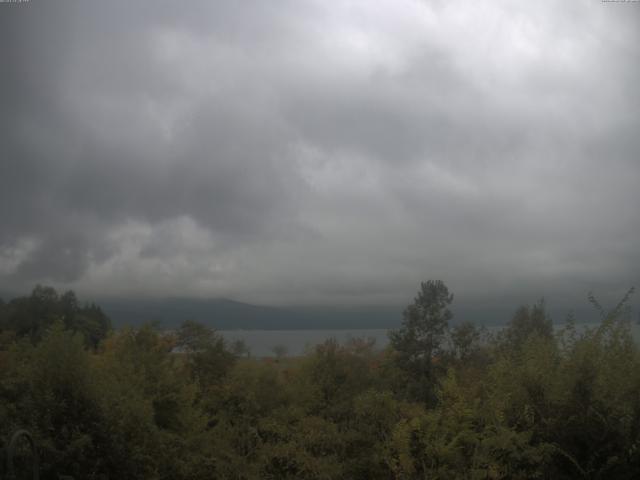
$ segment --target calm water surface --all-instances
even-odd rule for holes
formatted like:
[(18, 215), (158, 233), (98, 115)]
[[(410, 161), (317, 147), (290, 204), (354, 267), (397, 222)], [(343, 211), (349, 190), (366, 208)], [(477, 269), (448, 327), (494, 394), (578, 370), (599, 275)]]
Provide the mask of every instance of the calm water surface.
[(249, 348), (252, 356), (272, 356), (274, 346), (285, 346), (288, 355), (302, 355), (308, 349), (330, 338), (334, 338), (342, 344), (352, 338), (374, 338), (376, 347), (383, 348), (388, 342), (387, 329), (358, 329), (356, 330), (231, 330), (219, 331), (228, 342), (243, 340)]
[[(314, 346), (321, 343), (330, 338), (336, 338), (341, 344), (353, 338), (373, 338), (377, 348), (384, 348), (388, 343), (388, 329), (346, 329), (344, 330), (227, 330), (219, 331), (228, 342), (243, 340), (249, 348), (252, 355), (260, 357), (273, 355), (273, 347), (278, 346), (284, 346), (288, 355), (301, 355)], [(636, 341), (640, 341), (640, 325), (632, 324), (632, 332)], [(496, 332), (503, 328), (502, 326), (485, 327), (488, 332)], [(598, 324), (580, 324), (577, 328), (594, 327)], [(562, 328), (564, 324), (558, 324), (555, 328)]]

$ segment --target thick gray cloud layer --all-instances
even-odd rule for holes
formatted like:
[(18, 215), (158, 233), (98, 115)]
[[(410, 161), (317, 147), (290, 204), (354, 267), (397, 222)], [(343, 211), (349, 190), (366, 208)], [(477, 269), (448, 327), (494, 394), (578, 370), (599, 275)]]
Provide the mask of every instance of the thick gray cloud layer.
[(97, 295), (173, 295), (224, 296), (262, 303), (403, 303), (424, 278), (444, 278), (463, 299), (526, 299), (539, 296), (582, 295), (589, 289), (614, 295), (638, 280), (640, 263), (640, 4), (603, 3), (597, 0), (568, 2), (456, 1), (256, 1), (124, 2), (36, 1), (0, 5), (0, 139), (0, 289), (22, 289), (41, 281)]

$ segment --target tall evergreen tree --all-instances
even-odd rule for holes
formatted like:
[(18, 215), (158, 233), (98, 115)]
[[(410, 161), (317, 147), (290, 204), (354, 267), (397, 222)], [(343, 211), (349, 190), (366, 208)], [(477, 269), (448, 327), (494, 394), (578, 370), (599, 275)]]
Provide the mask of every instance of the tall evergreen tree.
[(401, 328), (390, 332), (390, 342), (395, 352), (396, 365), (407, 375), (407, 384), (409, 396), (430, 403), (434, 400), (434, 387), (436, 379), (438, 357), (442, 352), (442, 346), (449, 320), (453, 317), (449, 307), (453, 300), (453, 294), (449, 293), (447, 286), (440, 280), (430, 280), (422, 283), (414, 302), (403, 311), (403, 322)]

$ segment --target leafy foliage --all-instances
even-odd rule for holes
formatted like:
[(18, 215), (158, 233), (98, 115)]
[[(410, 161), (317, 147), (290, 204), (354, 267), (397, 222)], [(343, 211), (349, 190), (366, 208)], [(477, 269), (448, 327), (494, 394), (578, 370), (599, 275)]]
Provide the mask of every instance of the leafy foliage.
[(95, 348), (105, 339), (111, 329), (110, 321), (100, 308), (94, 304), (80, 305), (73, 291), (68, 291), (60, 296), (54, 288), (37, 285), (29, 296), (16, 298), (7, 303), (0, 302), (0, 349), (3, 343), (10, 343), (11, 339), (27, 338), (35, 343), (41, 340), (48, 330), (57, 321), (61, 322), (67, 330), (80, 333), (86, 345)]
[(448, 322), (453, 316), (448, 306), (453, 302), (453, 296), (443, 282), (438, 280), (434, 281), (421, 282), (421, 287), (413, 303), (406, 308), (403, 313), (403, 323), (400, 329), (391, 332), (389, 336), (391, 344), (395, 352), (395, 361), (399, 369), (405, 374), (403, 380), (409, 398), (423, 401), (430, 405), (435, 399), (435, 385), (438, 367), (437, 357), (443, 354), (443, 344), (448, 327)]
[(129, 479), (511, 479), (636, 478), (640, 468), (640, 352), (632, 337), (625, 309), (630, 293), (592, 329), (580, 328), (571, 322), (555, 334), (543, 303), (518, 309), (508, 326), (495, 339), (485, 338), (473, 324), (463, 322), (449, 329), (451, 296), (443, 282), (425, 282), (413, 304), (405, 310), (403, 328), (391, 334), (391, 346), (382, 352), (367, 339), (356, 339), (342, 345), (331, 338), (302, 357), (247, 358), (245, 348), (228, 347), (218, 333), (196, 322), (186, 322), (174, 333), (161, 332), (149, 324), (137, 329), (124, 329), (91, 339), (83, 315), (99, 318), (97, 307), (78, 307), (75, 297), (39, 286), (31, 296), (0, 304), (3, 344), (0, 348), (0, 423), (3, 436), (20, 427), (33, 432), (40, 450), (43, 479), (69, 475), (75, 478)]

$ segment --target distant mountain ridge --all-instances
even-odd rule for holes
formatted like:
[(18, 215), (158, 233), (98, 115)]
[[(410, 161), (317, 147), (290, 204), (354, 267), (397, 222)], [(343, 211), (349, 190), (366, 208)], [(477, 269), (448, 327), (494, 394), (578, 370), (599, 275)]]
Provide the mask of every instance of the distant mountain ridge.
[[(195, 320), (219, 330), (315, 330), (348, 329), (387, 329), (400, 327), (403, 307), (395, 306), (373, 306), (351, 307), (316, 306), (280, 307), (260, 306), (227, 299), (164, 298), (165, 299), (105, 299), (96, 301), (110, 318), (115, 327), (129, 326), (138, 326), (148, 322), (156, 322), (162, 328), (171, 329), (178, 326), (185, 320)], [(468, 320), (480, 325), (505, 325), (513, 315), (517, 305), (506, 305), (477, 306), (471, 305), (454, 305), (452, 309), (454, 316), (452, 324)], [(592, 308), (585, 307), (572, 310), (576, 314), (578, 323), (585, 323), (599, 321)], [(549, 310), (555, 324), (563, 324), (570, 309), (557, 308)]]
[[(202, 299), (181, 297), (155, 299), (127, 298), (91, 298), (87, 300), (100, 306), (109, 317), (115, 327), (138, 326), (148, 322), (156, 322), (162, 329), (173, 329), (185, 320), (195, 320), (219, 330), (315, 330), (350, 329), (387, 329), (399, 327), (402, 321), (403, 306), (369, 306), (351, 307), (319, 306), (275, 307), (255, 305), (224, 298)], [(500, 302), (495, 304), (453, 304), (452, 309), (454, 316), (451, 325), (468, 320), (480, 325), (494, 326), (505, 325), (514, 314), (519, 303)], [(590, 305), (578, 305), (578, 308), (555, 307), (548, 310), (555, 324), (563, 324), (569, 312), (574, 312), (577, 323), (590, 323), (599, 321), (597, 314)], [(4, 292), (0, 297), (4, 301), (23, 296)], [(639, 318), (635, 308), (632, 318)]]
[(324, 329), (396, 328), (401, 322), (401, 309), (394, 307), (341, 308), (335, 307), (279, 307), (259, 306), (226, 299), (205, 299), (169, 298), (168, 299), (146, 300), (135, 299), (105, 300), (98, 302), (116, 327), (128, 325), (137, 326), (147, 322), (156, 322), (163, 328), (174, 328), (185, 320), (195, 320), (219, 330), (248, 329), (277, 330)]

